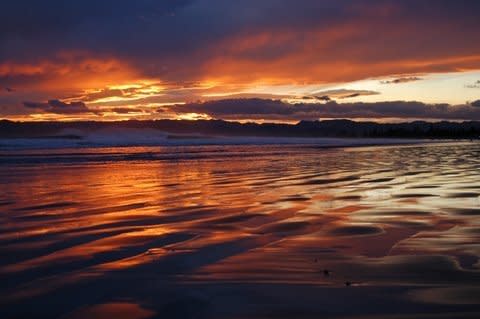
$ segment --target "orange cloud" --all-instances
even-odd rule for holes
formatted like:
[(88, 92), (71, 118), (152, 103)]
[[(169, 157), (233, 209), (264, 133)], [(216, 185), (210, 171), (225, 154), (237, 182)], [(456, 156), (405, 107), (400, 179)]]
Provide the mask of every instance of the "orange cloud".
[(74, 90), (111, 85), (139, 78), (138, 72), (131, 66), (125, 62), (113, 57), (97, 57), (92, 53), (61, 52), (54, 57), (32, 62), (28, 62), (6, 61), (0, 64), (0, 76), (4, 82), (8, 81), (11, 86), (32, 90), (53, 90), (57, 91), (68, 90)]
[[(20, 57), (23, 48), (12, 42), (6, 58), (0, 64), (0, 87), (9, 88), (0, 97), (0, 114), (24, 116), (29, 110), (19, 110), (25, 101), (40, 101), (59, 100), (65, 103), (83, 102), (91, 109), (104, 112), (103, 117), (128, 116), (138, 113), (113, 111), (128, 107), (141, 111), (138, 115), (147, 115), (159, 105), (217, 99), (223, 96), (260, 97), (299, 100), (296, 93), (278, 90), (260, 92), (254, 88), (293, 85), (299, 86), (318, 85), (316, 91), (324, 90), (321, 86), (337, 84), (371, 78), (385, 78), (397, 75), (480, 70), (480, 46), (472, 26), (477, 16), (465, 16), (465, 6), (442, 2), (435, 7), (416, 1), (417, 10), (412, 10), (408, 3), (388, 1), (366, 3), (362, 1), (307, 1), (299, 4), (259, 3), (257, 14), (253, 14), (242, 4), (217, 5), (224, 10), (216, 12), (216, 8), (186, 7), (183, 13), (181, 5), (175, 16), (155, 17), (148, 24), (132, 19), (132, 24), (123, 29), (124, 19), (115, 20), (111, 14), (99, 20), (113, 18), (117, 23), (93, 36), (96, 41), (91, 41), (82, 27), (89, 25), (88, 32), (98, 26), (89, 19), (54, 40), (42, 33), (30, 38), (27, 46), (32, 52), (36, 45), (42, 54), (28, 53)], [(236, 19), (215, 19), (218, 12), (236, 13)], [(116, 36), (119, 28), (136, 36), (126, 40)], [(172, 26), (197, 26), (190, 28), (165, 29)], [(209, 24), (202, 23), (206, 17), (213, 17)], [(300, 92), (300, 100), (309, 95)], [(357, 91), (346, 97), (359, 96)], [(470, 2), (477, 9), (479, 3)], [(124, 14), (135, 13), (129, 9)], [(79, 40), (72, 44), (71, 38)]]

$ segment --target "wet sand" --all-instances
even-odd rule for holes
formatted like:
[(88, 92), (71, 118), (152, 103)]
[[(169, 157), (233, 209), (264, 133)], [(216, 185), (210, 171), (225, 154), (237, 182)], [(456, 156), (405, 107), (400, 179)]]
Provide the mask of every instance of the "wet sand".
[(476, 143), (445, 144), (324, 149), (310, 146), (216, 146), (112, 148), (72, 150), (3, 152), (0, 157), (0, 314), (4, 318), (405, 318), (479, 318), (480, 311), (480, 145)]

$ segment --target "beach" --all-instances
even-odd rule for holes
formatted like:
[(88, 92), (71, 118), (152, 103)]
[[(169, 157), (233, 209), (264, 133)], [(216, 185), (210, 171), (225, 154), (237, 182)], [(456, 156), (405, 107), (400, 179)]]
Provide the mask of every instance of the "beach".
[(476, 318), (480, 315), (480, 144), (476, 142), (428, 143), (374, 145), (368, 140), (361, 143), (306, 143), (242, 142), (226, 145), (185, 145), (175, 140), (176, 145), (102, 145), (77, 147), (62, 144), (50, 149), (25, 144), (21, 147), (0, 150), (0, 315), (4, 318)]

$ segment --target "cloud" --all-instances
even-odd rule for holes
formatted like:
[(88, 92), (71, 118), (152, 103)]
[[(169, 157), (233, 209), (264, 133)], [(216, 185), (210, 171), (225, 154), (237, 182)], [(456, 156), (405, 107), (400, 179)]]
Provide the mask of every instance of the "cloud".
[(169, 109), (177, 114), (190, 113), (204, 114), (216, 119), (233, 119), (237, 120), (246, 119), (285, 120), (313, 120), (321, 118), (370, 118), (374, 119), (383, 118), (414, 119), (438, 119), (461, 120), (480, 120), (480, 109), (467, 105), (454, 106), (447, 104), (427, 104), (419, 102), (407, 102), (403, 101), (391, 102), (361, 103), (341, 103), (331, 102), (315, 104), (290, 104), (277, 100), (255, 99), (230, 99), (226, 100), (211, 101), (200, 103), (191, 103), (184, 105), (173, 106)]
[(319, 91), (314, 93), (314, 97), (322, 101), (329, 101), (333, 99), (345, 99), (357, 97), (362, 96), (368, 96), (381, 94), (379, 92), (367, 90), (361, 90), (339, 89), (335, 89), (337, 90), (333, 90)]
[(327, 102), (331, 101), (331, 100), (330, 96), (326, 95), (322, 95), (320, 96), (316, 96), (315, 98), (320, 101), (323, 101)]
[[(131, 100), (145, 98), (153, 96), (158, 96), (164, 89), (159, 87), (160, 83), (145, 83), (137, 82), (139, 83), (134, 83), (122, 85), (116, 85), (97, 90), (90, 90), (74, 96), (71, 99), (94, 103), (103, 102), (107, 102), (110, 100), (116, 101), (127, 100)], [(176, 89), (172, 88), (168, 91), (173, 91)]]
[(382, 84), (400, 84), (418, 81), (424, 80), (422, 78), (414, 76), (411, 77), (402, 77), (396, 78), (389, 80), (385, 80), (379, 82)]
[[(80, 61), (61, 58), (65, 52), (81, 53), (92, 59), (118, 61), (114, 71), (127, 77), (132, 71), (140, 78), (153, 78), (165, 81), (200, 81), (214, 78), (229, 82), (245, 82), (257, 80), (309, 82), (341, 82), (395, 74), (410, 74), (480, 68), (479, 43), (476, 28), (480, 3), (476, 0), (438, 0), (433, 7), (430, 1), (354, 0), (297, 0), (252, 0), (236, 1), (214, 0), (179, 0), (163, 1), (137, 0), (71, 1), (51, 0), (47, 3), (35, 0), (4, 2), (0, 15), (0, 61), (4, 61), (4, 68), (23, 65), (31, 68), (25, 73), (0, 73), (0, 83), (30, 83), (34, 85), (56, 79), (58, 83), (66, 86), (75, 81), (82, 82), (90, 72), (88, 66), (77, 71), (78, 76), (74, 78), (65, 69), (75, 70)], [(103, 72), (102, 78), (108, 76), (110, 72)]]
[(118, 89), (103, 89), (96, 92), (88, 93), (81, 97), (83, 101), (89, 101), (89, 102), (107, 98), (111, 97), (115, 97), (124, 96), (124, 92), (122, 90)]
[(476, 100), (476, 101), (470, 103), (471, 106), (476, 107), (480, 107), (480, 100)]
[(480, 88), (480, 80), (476, 81), (475, 83), (466, 85), (465, 87), (468, 88), (476, 89)]
[(112, 108), (114, 109), (110, 109), (110, 113), (111, 112), (119, 114), (126, 114), (139, 113), (143, 113), (143, 110), (138, 108)]
[[(259, 96), (282, 99), (309, 96), (310, 90), (292, 91), (294, 96), (282, 97), (280, 90), (264, 91), (265, 96), (245, 90), (260, 85), (273, 87), (287, 84), (324, 87), (370, 78), (383, 79), (392, 84), (410, 82), (415, 76), (390, 77), (438, 72), (480, 69), (480, 46), (477, 29), (480, 0), (445, 0), (429, 1), (407, 0), (398, 1), (388, 0), (261, 0), (228, 1), (224, 0), (118, 0), (50, 1), (23, 0), (3, 2), (0, 14), (0, 87), (14, 87), (18, 92), (0, 94), (0, 117), (25, 111), (22, 101), (43, 101), (53, 96), (66, 103), (82, 100), (92, 109), (132, 106), (143, 104), (181, 102), (217, 98), (206, 94), (242, 92), (243, 97)], [(313, 94), (321, 102), (365, 96), (367, 92), (320, 92)], [(145, 80), (152, 83), (161, 83), (162, 92), (148, 92), (148, 88), (118, 88), (115, 84), (136, 83)], [(56, 112), (65, 112), (63, 108), (43, 106)], [(216, 91), (205, 88), (205, 84), (215, 87)]]
[(94, 112), (88, 108), (83, 102), (79, 101), (67, 103), (61, 101), (57, 99), (53, 99), (46, 102), (25, 102), (23, 103), (25, 107), (33, 109), (40, 110), (47, 113), (64, 114), (92, 113), (90, 112)]

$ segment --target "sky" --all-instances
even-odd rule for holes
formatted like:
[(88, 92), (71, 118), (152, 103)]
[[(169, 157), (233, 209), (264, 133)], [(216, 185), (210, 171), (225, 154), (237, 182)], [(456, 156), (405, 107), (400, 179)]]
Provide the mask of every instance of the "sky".
[(220, 119), (246, 121), (273, 121), (284, 122), (336, 118), (362, 119), (383, 121), (424, 120), (480, 120), (480, 50), (479, 31), (480, 0), (217, 0), (103, 0), (66, 1), (62, 0), (17, 0), (3, 3), (0, 13), (0, 118), (25, 121), (160, 119)]

